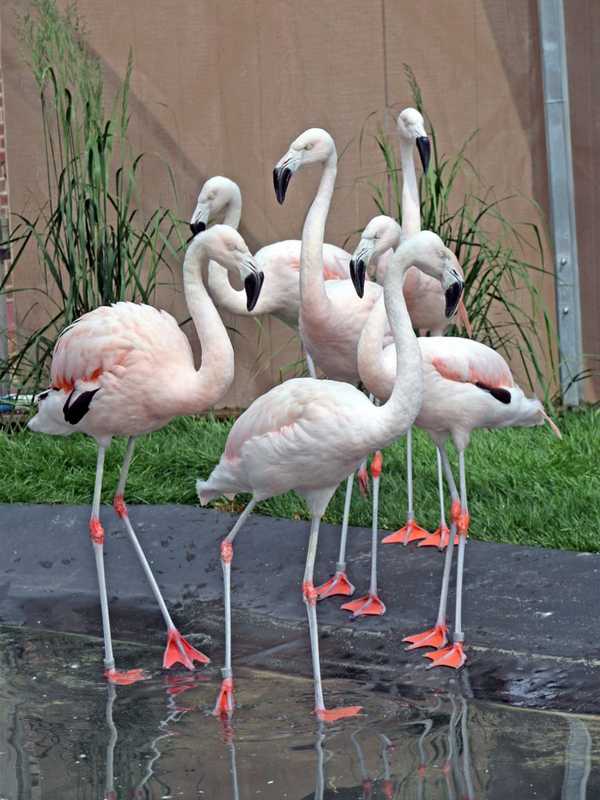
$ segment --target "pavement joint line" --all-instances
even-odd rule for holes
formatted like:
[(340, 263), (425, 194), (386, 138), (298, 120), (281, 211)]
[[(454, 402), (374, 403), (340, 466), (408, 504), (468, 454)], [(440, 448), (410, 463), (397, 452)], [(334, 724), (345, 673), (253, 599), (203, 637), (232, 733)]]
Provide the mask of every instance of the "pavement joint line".
[(480, 645), (467, 645), (466, 650), (472, 650), (477, 652), (488, 653), (486, 652), (495, 653), (528, 659), (541, 659), (553, 661), (559, 663), (564, 662), (572, 664), (582, 664), (586, 666), (596, 667), (600, 667), (600, 659), (595, 658), (573, 657), (521, 651), (515, 650), (489, 647)]

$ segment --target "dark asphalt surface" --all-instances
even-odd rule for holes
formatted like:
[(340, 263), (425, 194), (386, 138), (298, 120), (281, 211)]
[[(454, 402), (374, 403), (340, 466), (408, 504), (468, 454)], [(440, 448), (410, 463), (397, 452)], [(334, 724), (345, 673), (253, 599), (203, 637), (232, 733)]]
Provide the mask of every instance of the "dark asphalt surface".
[[(469, 540), (466, 554), (464, 616), (469, 662), (461, 677), (447, 669), (425, 670), (427, 663), (419, 653), (406, 653), (401, 638), (431, 625), (436, 615), (443, 556), (431, 548), (380, 545), (380, 591), (388, 610), (384, 617), (353, 620), (339, 608), (342, 598), (331, 598), (318, 605), (324, 674), (356, 677), (407, 692), (411, 685), (444, 687), (458, 679), (477, 696), (532, 707), (548, 707), (592, 713), (600, 711), (600, 624), (596, 615), (600, 583), (600, 556), (487, 543)], [(0, 623), (96, 635), (101, 633), (94, 561), (87, 531), (88, 507), (15, 505), (0, 505)], [(300, 594), (309, 524), (252, 515), (236, 541), (232, 575), (234, 622), (234, 663), (310, 673), (305, 611)], [(131, 506), (130, 516), (178, 626), (220, 664), (222, 640), (222, 582), (218, 545), (235, 520), (235, 516), (188, 506)], [(107, 534), (105, 553), (114, 637), (162, 647), (164, 635), (161, 618), (120, 522), (109, 507), (101, 511)], [(370, 530), (352, 528), (349, 533), (348, 574), (361, 595), (368, 586)], [(338, 527), (322, 525), (316, 578), (325, 580), (334, 568), (338, 543)]]

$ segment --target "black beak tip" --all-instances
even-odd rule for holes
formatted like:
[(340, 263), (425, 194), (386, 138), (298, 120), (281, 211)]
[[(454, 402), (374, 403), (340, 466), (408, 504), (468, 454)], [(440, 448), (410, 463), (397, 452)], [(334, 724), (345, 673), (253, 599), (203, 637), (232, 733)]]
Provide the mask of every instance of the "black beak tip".
[(424, 174), (427, 173), (430, 161), (431, 147), (429, 137), (425, 136), (423, 137), (418, 137), (416, 141), (417, 147), (419, 154)]
[(200, 233), (206, 230), (206, 225), (203, 221), (194, 222), (190, 223), (190, 229), (193, 236), (195, 236)]
[(257, 273), (252, 273), (245, 278), (244, 284), (247, 297), (247, 309), (250, 313), (254, 309), (259, 298), (264, 279), (264, 275), (261, 271)]
[(284, 202), (288, 186), (292, 175), (292, 171), (288, 167), (280, 168), (275, 167), (273, 171), (273, 181), (276, 197), (279, 204), (283, 204)]
[(364, 287), (365, 283), (366, 269), (364, 261), (360, 259), (356, 262), (352, 259), (349, 266), (350, 274), (353, 284), (357, 293), (361, 299), (364, 295)]
[(457, 309), (463, 293), (464, 285), (463, 281), (457, 281), (447, 288), (445, 294), (446, 307), (445, 312), (447, 318), (451, 318), (455, 313)]

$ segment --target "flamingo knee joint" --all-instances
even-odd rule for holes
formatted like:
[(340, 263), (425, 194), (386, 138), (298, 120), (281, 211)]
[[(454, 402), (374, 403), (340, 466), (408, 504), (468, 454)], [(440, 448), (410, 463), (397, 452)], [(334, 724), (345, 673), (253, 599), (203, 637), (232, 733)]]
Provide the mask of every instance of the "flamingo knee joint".
[(233, 546), (231, 542), (225, 539), (221, 544), (220, 553), (221, 551), (221, 559), (222, 563), (226, 564), (230, 564), (233, 559)]
[(102, 525), (99, 519), (94, 517), (90, 520), (89, 525), (90, 537), (93, 543), (102, 545), (104, 542), (104, 530)]

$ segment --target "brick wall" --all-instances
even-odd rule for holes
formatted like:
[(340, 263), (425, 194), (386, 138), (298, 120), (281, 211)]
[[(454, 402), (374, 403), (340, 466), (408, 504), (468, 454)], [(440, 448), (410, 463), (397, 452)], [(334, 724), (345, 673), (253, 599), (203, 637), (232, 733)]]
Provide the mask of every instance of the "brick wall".
[[(0, 242), (4, 239), (9, 230), (8, 224), (10, 211), (7, 160), (5, 115), (3, 81), (0, 55)], [(14, 304), (12, 296), (0, 293), (0, 360), (5, 359), (10, 351), (14, 340), (15, 331)], [(0, 280), (4, 278), (5, 269), (10, 258), (10, 249), (0, 246)], [(5, 385), (0, 385), (0, 394), (7, 392), (9, 387)]]

